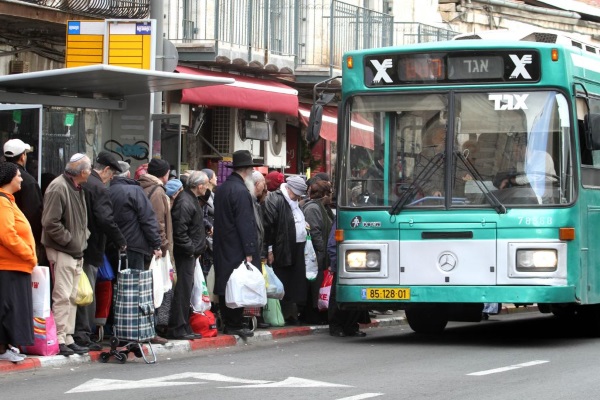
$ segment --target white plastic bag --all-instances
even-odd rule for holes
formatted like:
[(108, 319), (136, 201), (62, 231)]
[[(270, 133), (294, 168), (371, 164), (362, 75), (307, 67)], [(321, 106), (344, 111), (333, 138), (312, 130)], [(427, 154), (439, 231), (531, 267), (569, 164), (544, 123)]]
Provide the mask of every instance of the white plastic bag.
[(191, 305), (194, 311), (198, 313), (202, 313), (211, 309), (211, 303), (209, 294), (207, 286), (202, 269), (198, 258), (196, 262), (194, 273), (194, 284), (192, 289), (191, 300)]
[(232, 273), (227, 283), (226, 290), (226, 306), (230, 308), (251, 307), (263, 307), (267, 302), (266, 285), (262, 273), (253, 265), (244, 261)]
[(313, 246), (310, 234), (308, 233), (304, 251), (306, 271), (306, 278), (311, 281), (317, 278), (318, 272), (318, 265), (316, 253)]
[(155, 308), (159, 308), (163, 301), (165, 291), (164, 290), (164, 283), (163, 272), (161, 262), (153, 255), (150, 264), (149, 269), (152, 273), (153, 289), (153, 296), (154, 304)]
[(171, 259), (168, 249), (165, 256), (161, 257), (159, 261), (161, 266), (162, 271), (163, 285), (163, 289), (165, 293), (172, 289), (171, 272), (173, 268), (171, 263)]
[(285, 293), (283, 284), (276, 275), (272, 267), (265, 264), (263, 264), (263, 274), (265, 281), (266, 286), (267, 298), (271, 298), (281, 300), (284, 296)]
[(51, 309), (50, 296), (51, 298), (50, 289), (50, 272), (49, 267), (35, 266), (31, 274), (32, 290), (33, 312), (33, 317), (44, 318), (49, 318)]

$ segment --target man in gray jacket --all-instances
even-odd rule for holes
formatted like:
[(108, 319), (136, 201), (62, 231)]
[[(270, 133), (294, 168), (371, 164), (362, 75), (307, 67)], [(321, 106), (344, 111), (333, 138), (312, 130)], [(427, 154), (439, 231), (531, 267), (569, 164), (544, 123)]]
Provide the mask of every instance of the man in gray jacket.
[(87, 240), (89, 236), (85, 196), (81, 184), (86, 182), (91, 173), (91, 160), (84, 154), (78, 153), (73, 155), (67, 164), (64, 173), (52, 181), (46, 191), (44, 199), (44, 210), (42, 216), (42, 243), (46, 249), (47, 256), (54, 273), (54, 285), (52, 295), (52, 309), (56, 324), (60, 354), (66, 356), (87, 353), (89, 349), (75, 344), (73, 337), (77, 307), (75, 300), (80, 276), (82, 272), (83, 262), (83, 253), (87, 246)]

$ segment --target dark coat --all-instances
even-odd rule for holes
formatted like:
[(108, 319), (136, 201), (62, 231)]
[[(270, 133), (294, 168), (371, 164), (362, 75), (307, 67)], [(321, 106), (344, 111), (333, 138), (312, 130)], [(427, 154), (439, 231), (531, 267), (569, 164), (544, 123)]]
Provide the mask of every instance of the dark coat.
[(197, 258), (205, 251), (206, 245), (206, 235), (204, 225), (204, 212), (200, 205), (199, 200), (190, 189), (186, 189), (178, 195), (174, 202), (172, 210), (174, 253), (177, 256), (191, 257)]
[(311, 199), (302, 208), (306, 221), (310, 227), (311, 240), (316, 253), (319, 270), (323, 271), (328, 268), (329, 264), (327, 254), (327, 242), (332, 223), (326, 208), (323, 204), (321, 199)]
[(112, 181), (110, 187), (110, 197), (113, 204), (114, 218), (126, 239), (128, 250), (135, 251), (147, 255), (152, 255), (154, 250), (160, 248), (161, 244), (161, 240), (158, 223), (152, 206), (141, 186), (134, 180), (122, 177), (115, 177)]
[(214, 293), (218, 295), (225, 295), (227, 282), (232, 272), (244, 261), (247, 256), (252, 256), (252, 264), (260, 268), (260, 252), (258, 248), (258, 243), (256, 223), (254, 216), (253, 200), (241, 176), (234, 171), (219, 188), (214, 200), (214, 249), (213, 253), (215, 272), (215, 282)]
[(92, 170), (87, 182), (82, 184), (85, 194), (88, 218), (88, 228), (90, 232), (87, 248), (84, 253), (84, 263), (100, 267), (103, 262), (103, 258), (107, 237), (119, 247), (126, 245), (126, 240), (118, 226), (114, 220), (113, 208), (108, 188), (104, 184), (96, 171)]

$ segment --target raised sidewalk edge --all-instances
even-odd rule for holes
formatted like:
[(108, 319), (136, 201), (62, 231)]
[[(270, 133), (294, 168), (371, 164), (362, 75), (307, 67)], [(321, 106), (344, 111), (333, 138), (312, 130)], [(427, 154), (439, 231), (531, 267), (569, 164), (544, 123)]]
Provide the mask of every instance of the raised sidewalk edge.
[[(274, 328), (255, 331), (254, 337), (243, 339), (238, 336), (220, 334), (216, 337), (190, 341), (184, 340), (173, 340), (164, 345), (151, 345), (159, 361), (162, 356), (182, 354), (205, 349), (215, 349), (276, 340), (290, 337), (305, 336), (320, 333), (328, 333), (328, 325), (320, 325), (318, 326), (305, 326)], [(15, 364), (8, 361), (0, 361), (0, 372), (6, 373), (47, 368), (58, 368), (83, 364), (99, 361), (101, 351), (93, 351), (86, 355), (75, 355), (67, 357), (59, 355), (53, 356), (28, 356), (24, 361)], [(377, 318), (372, 318), (372, 322), (361, 326), (363, 329), (401, 325), (406, 324), (404, 313), (402, 315)], [(523, 307), (503, 307), (501, 314), (520, 312), (538, 311), (536, 306), (527, 305)], [(137, 359), (134, 355), (129, 354), (129, 360)], [(146, 346), (144, 346), (145, 353), (149, 354)], [(112, 356), (108, 363), (114, 363)]]

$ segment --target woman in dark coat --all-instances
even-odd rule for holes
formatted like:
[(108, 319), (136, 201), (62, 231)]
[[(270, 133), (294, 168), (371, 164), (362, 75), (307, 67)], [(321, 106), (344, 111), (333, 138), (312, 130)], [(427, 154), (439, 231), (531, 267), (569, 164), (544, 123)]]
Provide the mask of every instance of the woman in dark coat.
[(304, 305), (306, 301), (307, 288), (306, 283), (306, 275), (304, 257), (304, 249), (306, 241), (306, 223), (302, 212), (297, 202), (305, 192), (307, 187), (302, 177), (292, 176), (277, 190), (269, 195), (264, 203), (263, 224), (265, 235), (264, 241), (268, 248), (268, 263), (274, 268), (274, 272), (284, 285), (285, 295), (281, 302), (282, 313), (288, 324), (298, 324), (297, 304)]

